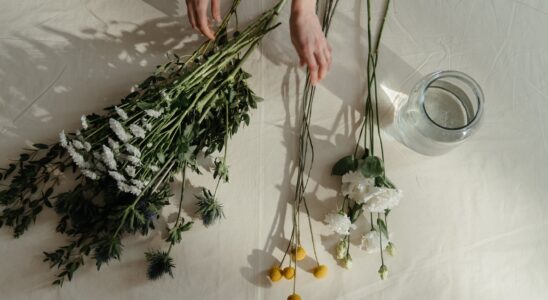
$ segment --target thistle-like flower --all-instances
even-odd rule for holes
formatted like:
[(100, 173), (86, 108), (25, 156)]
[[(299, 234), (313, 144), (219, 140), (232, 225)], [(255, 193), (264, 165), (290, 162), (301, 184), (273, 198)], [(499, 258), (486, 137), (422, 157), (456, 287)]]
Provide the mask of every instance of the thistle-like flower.
[(149, 252), (145, 252), (146, 259), (148, 263), (147, 276), (149, 279), (154, 280), (161, 278), (163, 275), (168, 274), (173, 277), (172, 269), (175, 267), (173, 263), (173, 259), (170, 257), (168, 252), (156, 250), (157, 251)]
[(222, 208), (222, 204), (218, 202), (208, 189), (203, 189), (203, 195), (196, 195), (197, 199), (199, 200), (197, 204), (198, 208), (197, 212), (200, 216), (205, 226), (209, 226), (213, 224), (222, 217), (224, 217), (224, 213)]

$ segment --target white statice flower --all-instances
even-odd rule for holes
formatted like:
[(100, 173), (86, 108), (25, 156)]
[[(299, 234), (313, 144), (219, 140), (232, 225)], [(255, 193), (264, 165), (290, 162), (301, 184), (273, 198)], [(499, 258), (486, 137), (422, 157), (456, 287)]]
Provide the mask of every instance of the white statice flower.
[(116, 141), (112, 139), (109, 136), (107, 141), (109, 146), (113, 151), (117, 151), (120, 147), (120, 144)]
[(142, 189), (146, 186), (144, 182), (140, 180), (136, 179), (132, 179), (131, 182), (134, 186), (140, 189)]
[(128, 116), (126, 112), (121, 108), (117, 106), (114, 107), (114, 108), (119, 117), (123, 120), (127, 120), (128, 118)]
[(74, 140), (73, 139), (72, 144), (76, 149), (81, 150), (85, 148), (83, 143), (78, 140)]
[(97, 161), (96, 160), (95, 165), (96, 170), (101, 171), (99, 172), (106, 173), (108, 171), (105, 165), (99, 161)]
[(89, 142), (85, 141), (87, 142), (84, 142), (84, 148), (86, 151), (87, 152), (91, 151), (92, 147), (92, 146)]
[[(363, 235), (362, 239), (361, 248), (367, 253), (372, 253), (379, 252), (381, 247), (380, 247), (379, 243), (380, 243), (379, 237), (380, 233), (376, 230), (373, 230)], [(390, 240), (386, 238), (384, 234), (382, 234), (382, 242), (383, 250), (387, 245)], [(389, 234), (389, 238), (391, 236), (390, 232)]]
[(126, 180), (126, 179), (123, 175), (118, 172), (114, 171), (109, 171), (108, 173), (111, 177), (117, 181), (125, 182)]
[(159, 167), (155, 165), (152, 165), (148, 168), (153, 172), (157, 172), (161, 169)]
[(357, 171), (350, 172), (342, 176), (342, 182), (341, 191), (344, 196), (348, 196), (352, 199), (358, 203), (366, 203), (366, 196), (371, 192), (374, 187), (375, 182), (373, 178), (365, 178), (359, 170)]
[(150, 123), (146, 122), (145, 123), (144, 121), (143, 126), (147, 131), (151, 131), (152, 129), (152, 125)]
[(81, 118), (81, 123), (82, 127), (85, 131), (86, 128), (87, 130), (89, 126), (88, 125), (87, 119), (85, 115), (82, 115)]
[(88, 167), (88, 163), (87, 163), (82, 155), (76, 151), (76, 149), (71, 145), (70, 144), (67, 148), (67, 150), (71, 158), (76, 165), (82, 169), (84, 169)]
[(349, 235), (351, 229), (355, 229), (356, 225), (351, 223), (351, 221), (349, 217), (345, 214), (335, 213), (330, 213), (325, 216), (325, 218), (324, 222), (326, 222), (331, 229), (337, 233), (343, 235)]
[(133, 186), (129, 186), (129, 193), (134, 194), (132, 195), (139, 196), (141, 194), (142, 190), (137, 187)]
[(113, 151), (107, 146), (105, 145), (103, 145), (103, 151), (102, 160), (108, 168), (112, 170), (116, 170), (117, 169), (117, 165), (116, 160), (115, 160)]
[(387, 209), (391, 209), (398, 205), (400, 201), (403, 196), (401, 190), (383, 187), (375, 187), (366, 197), (366, 203), (364, 207), (365, 211), (368, 211), (374, 213), (383, 213)]
[(124, 142), (128, 142), (132, 137), (132, 135), (126, 131), (120, 122), (115, 119), (111, 118), (110, 117), (109, 122), (110, 127), (119, 139)]
[(132, 155), (130, 155), (125, 157), (125, 160), (129, 161), (130, 163), (136, 166), (138, 166), (142, 163), (141, 162), (140, 158)]
[(83, 169), (82, 172), (83, 175), (93, 180), (97, 180), (99, 178), (98, 174), (92, 171), (85, 169)]
[(75, 134), (76, 134), (77, 137), (81, 137), (82, 136), (81, 131), (82, 130), (78, 129)]
[(64, 130), (63, 130), (59, 133), (59, 137), (60, 143), (63, 148), (67, 148), (68, 146), (68, 141)]
[(133, 178), (133, 176), (134, 178), (136, 174), (136, 170), (135, 167), (134, 167), (130, 165), (125, 168), (125, 171), (127, 175)]
[(151, 148), (153, 145), (153, 143), (149, 143), (145, 146), (147, 146), (147, 148)]
[(148, 109), (144, 112), (149, 116), (153, 118), (157, 118), (161, 116), (163, 112), (163, 109), (158, 110)]
[(125, 147), (127, 151), (127, 152), (136, 157), (141, 157), (141, 153), (139, 149), (136, 147), (130, 144), (126, 144)]
[(123, 192), (129, 192), (130, 188), (131, 187), (127, 184), (121, 181), (118, 181), (117, 184), (118, 189)]
[(144, 139), (146, 135), (146, 130), (139, 126), (140, 125), (135, 124), (131, 124), (129, 127), (132, 134), (137, 137)]

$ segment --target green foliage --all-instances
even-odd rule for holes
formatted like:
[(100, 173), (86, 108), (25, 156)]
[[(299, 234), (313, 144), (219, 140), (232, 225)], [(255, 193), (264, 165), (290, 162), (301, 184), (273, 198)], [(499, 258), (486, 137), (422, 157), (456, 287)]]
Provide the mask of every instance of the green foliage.
[(181, 221), (175, 226), (172, 228), (167, 227), (168, 233), (168, 237), (167, 235), (166, 241), (173, 245), (174, 244), (176, 244), (180, 242), (182, 238), (182, 233), (191, 229), (193, 222), (191, 221), (185, 223), (185, 219), (183, 217)]
[(360, 162), (360, 166), (359, 167), (362, 174), (366, 177), (374, 177), (381, 176), (384, 172), (384, 168), (383, 163), (381, 159), (375, 156), (369, 156)]
[(197, 214), (199, 214), (205, 226), (209, 226), (213, 224), (217, 221), (224, 217), (224, 213), (222, 208), (222, 204), (219, 203), (214, 196), (210, 191), (204, 188), (202, 191), (202, 195), (198, 195), (196, 196), (198, 200), (197, 205), (198, 207)]
[(349, 172), (354, 171), (356, 170), (358, 166), (358, 162), (354, 157), (353, 155), (349, 155), (342, 158), (333, 166), (331, 173), (332, 175), (341, 176)]

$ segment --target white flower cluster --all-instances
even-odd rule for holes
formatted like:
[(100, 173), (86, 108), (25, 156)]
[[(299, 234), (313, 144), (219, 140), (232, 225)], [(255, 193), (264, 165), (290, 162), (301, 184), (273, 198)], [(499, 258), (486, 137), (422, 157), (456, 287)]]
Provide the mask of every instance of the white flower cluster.
[(387, 209), (391, 209), (398, 205), (403, 195), (401, 190), (384, 187), (377, 187), (373, 178), (367, 178), (359, 171), (350, 172), (342, 176), (342, 182), (341, 191), (343, 195), (348, 197), (356, 202), (356, 203), (363, 204), (366, 212), (375, 212), (382, 213)]
[[(87, 142), (81, 132), (77, 131), (76, 138), (72, 139), (68, 138), (64, 131), (59, 134), (60, 144), (67, 150), (73, 161), (80, 169), (82, 174), (88, 178), (96, 180), (104, 176), (109, 176), (116, 181), (119, 190), (137, 195), (139, 195), (148, 184), (148, 180), (139, 179), (139, 168), (142, 164), (141, 159), (142, 154), (140, 149), (134, 145), (130, 144), (130, 141), (135, 138), (145, 139), (147, 131), (152, 130), (152, 125), (143, 117), (140, 122), (142, 126), (135, 123), (128, 125), (128, 131), (121, 122), (129, 119), (127, 112), (115, 105), (114, 110), (119, 119), (113, 118), (109, 118), (109, 125), (114, 134), (112, 137), (108, 137), (105, 144), (96, 145), (96, 150), (92, 151), (93, 146)], [(163, 110), (147, 110), (146, 113), (149, 117), (156, 118), (162, 115)], [(81, 117), (82, 129), (87, 130), (89, 126), (86, 116)], [(154, 165), (148, 168), (153, 171), (159, 171), (158, 167)]]
[(372, 253), (379, 252), (381, 248), (382, 243), (382, 250), (386, 249), (390, 241), (391, 236), (390, 232), (388, 240), (385, 235), (380, 233), (376, 230), (373, 230), (363, 235), (362, 239), (361, 248), (367, 253)]
[(355, 229), (356, 225), (351, 223), (351, 221), (349, 217), (345, 214), (338, 213), (334, 212), (336, 213), (331, 213), (327, 214), (324, 221), (325, 221), (332, 230), (338, 234), (343, 235), (349, 235), (351, 229)]

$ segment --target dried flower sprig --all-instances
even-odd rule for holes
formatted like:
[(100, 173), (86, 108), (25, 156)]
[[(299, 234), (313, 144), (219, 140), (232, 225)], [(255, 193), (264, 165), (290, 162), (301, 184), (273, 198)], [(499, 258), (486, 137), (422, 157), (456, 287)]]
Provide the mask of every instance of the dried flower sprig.
[[(229, 138), (236, 133), (239, 127), (249, 123), (249, 113), (260, 100), (248, 86), (246, 80), (251, 76), (242, 69), (242, 64), (266, 34), (278, 25), (272, 24), (286, 0), (281, 0), (242, 30), (229, 32), (228, 23), (235, 15), (240, 0), (234, 0), (228, 13), (219, 26), (215, 40), (205, 42), (191, 55), (183, 59), (174, 54), (166, 64), (157, 67), (156, 71), (117, 105), (106, 108), (104, 115), (93, 114), (80, 117), (82, 128), (74, 133), (60, 132), (59, 142), (51, 145), (37, 144), (0, 172), (0, 180), (7, 185), (0, 187), (0, 204), (4, 207), (0, 216), (0, 224), (13, 228), (14, 236), (18, 237), (26, 230), (45, 206), (54, 208), (60, 218), (56, 231), (68, 236), (68, 244), (54, 251), (45, 253), (45, 261), (59, 270), (54, 284), (61, 285), (82, 266), (86, 257), (94, 258), (97, 268), (115, 259), (119, 260), (123, 250), (122, 238), (128, 234), (147, 234), (154, 226), (155, 220), (172, 195), (169, 185), (182, 170), (184, 187), (186, 170), (201, 173), (196, 160), (199, 153), (209, 156), (216, 152), (224, 151), (223, 158), (216, 168), (217, 189), (221, 180), (228, 181), (228, 168), (226, 164), (226, 151)], [(148, 275), (152, 280), (165, 274), (172, 275), (173, 259), (169, 256), (173, 245), (180, 242), (182, 233), (190, 229), (192, 224), (181, 217), (181, 203), (183, 199), (181, 191), (178, 216), (175, 225), (168, 229), (168, 251), (155, 250), (147, 251), (146, 258), (149, 263)], [(76, 186), (67, 191), (57, 191), (60, 176), (70, 170), (75, 176)], [(206, 212), (210, 221), (223, 214), (218, 205)]]

